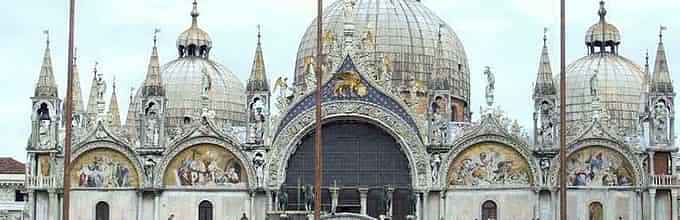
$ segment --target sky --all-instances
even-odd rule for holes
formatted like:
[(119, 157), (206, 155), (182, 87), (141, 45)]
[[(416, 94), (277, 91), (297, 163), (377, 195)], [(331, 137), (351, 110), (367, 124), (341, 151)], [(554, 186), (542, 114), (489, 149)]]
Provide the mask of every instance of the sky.
[[(471, 71), (472, 110), (478, 115), (479, 106), (483, 104), (484, 83), (482, 76), (484, 66), (492, 66), (496, 76), (496, 102), (511, 118), (516, 119), (526, 128), (531, 129), (532, 112), (531, 87), (537, 72), (544, 27), (548, 28), (548, 43), (553, 70), (556, 75), (559, 69), (559, 0), (422, 0), (422, 2), (452, 27), (465, 46)], [(190, 25), (191, 0), (101, 0), (97, 1), (78, 1), (76, 29), (82, 96), (87, 99), (92, 78), (92, 68), (97, 60), (101, 70), (109, 81), (116, 76), (122, 120), (126, 117), (130, 88), (139, 86), (143, 82), (152, 45), (153, 30), (160, 27), (159, 46), (162, 64), (176, 58), (175, 41), (178, 34)], [(12, 157), (25, 162), (25, 150), (30, 133), (31, 96), (39, 74), (45, 42), (44, 30), (49, 28), (51, 35), (51, 46), (54, 68), (60, 96), (65, 95), (66, 81), (67, 14), (68, 0), (23, 0), (4, 2), (0, 12), (0, 67), (0, 123), (0, 157)], [(300, 39), (316, 14), (316, 0), (199, 0), (200, 26), (212, 36), (214, 46), (211, 53), (212, 58), (226, 66), (245, 83), (251, 68), (256, 42), (257, 25), (262, 24), (263, 48), (267, 70), (270, 80), (283, 76), (292, 77), (295, 59)], [(680, 69), (680, 0), (609, 0), (607, 20), (622, 31), (620, 54), (640, 64), (644, 64), (644, 54), (647, 49), (654, 60), (660, 25), (669, 26), (664, 38), (674, 82), (678, 82)], [(567, 63), (585, 55), (584, 37), (586, 29), (597, 21), (598, 0), (569, 0), (567, 7)], [(326, 6), (335, 0), (324, 0)]]

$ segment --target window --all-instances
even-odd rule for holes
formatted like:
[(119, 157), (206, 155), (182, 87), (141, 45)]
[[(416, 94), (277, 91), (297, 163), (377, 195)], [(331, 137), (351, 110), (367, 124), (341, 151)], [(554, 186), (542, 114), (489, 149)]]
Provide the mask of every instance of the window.
[(199, 205), (199, 215), (198, 220), (212, 220), (213, 218), (213, 206), (211, 202), (207, 201), (202, 201)]
[(588, 220), (603, 220), (603, 207), (601, 203), (597, 202), (594, 202), (589, 205), (589, 216)]
[(100, 202), (96, 204), (96, 213), (95, 211), (96, 220), (109, 220), (109, 205), (105, 202)]
[(482, 220), (497, 220), (497, 206), (495, 202), (491, 201), (487, 201), (483, 203), (482, 208)]
[(24, 202), (25, 200), (25, 198), (26, 194), (21, 192), (21, 190), (15, 190), (15, 202)]

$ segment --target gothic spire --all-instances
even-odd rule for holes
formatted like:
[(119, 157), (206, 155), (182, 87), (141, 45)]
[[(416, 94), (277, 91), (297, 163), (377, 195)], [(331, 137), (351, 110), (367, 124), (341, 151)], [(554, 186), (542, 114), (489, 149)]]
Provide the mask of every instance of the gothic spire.
[(260, 91), (269, 91), (269, 87), (266, 73), (265, 66), (261, 44), (261, 34), (260, 25), (258, 25), (257, 43), (255, 55), (250, 76), (247, 85), (247, 91), (251, 92)]
[(553, 79), (550, 61), (548, 49), (547, 44), (547, 28), (544, 28), (543, 45), (538, 69), (537, 76), (534, 88), (534, 97), (541, 95), (550, 95), (555, 94), (556, 91), (553, 83)]
[(434, 90), (450, 90), (450, 82), (445, 72), (445, 62), (443, 61), (444, 55), (443, 49), (442, 28), (444, 28), (444, 24), (439, 24), (438, 28), (437, 43), (435, 48), (434, 67), (429, 82), (429, 89)]
[(652, 80), (651, 84), (653, 92), (673, 92), (673, 87), (668, 64), (665, 49), (663, 43), (663, 31), (667, 28), (661, 25), (659, 35), (659, 41), (657, 51), (656, 58)]
[(164, 90), (162, 86), (162, 79), (160, 69), (160, 64), (157, 45), (158, 33), (161, 31), (158, 29), (154, 29), (154, 37), (153, 39), (154, 43), (149, 61), (146, 77), (144, 84), (142, 88), (142, 94), (145, 96), (164, 96)]
[(73, 100), (74, 112), (77, 113), (85, 113), (85, 111), (83, 101), (82, 91), (80, 83), (79, 70), (77, 66), (77, 47), (75, 50), (73, 65), (73, 81), (74, 85), (73, 90)]
[(118, 103), (117, 101), (116, 88), (116, 84), (115, 75), (114, 77), (112, 87), (112, 92), (110, 101), (109, 106), (109, 126), (113, 128), (117, 128), (121, 126), (121, 122)]
[(44, 52), (43, 60), (37, 83), (35, 89), (34, 96), (38, 97), (42, 96), (49, 97), (58, 97), (58, 90), (54, 75), (51, 55), (50, 46), (49, 31), (45, 29), (44, 33), (46, 37), (46, 46)]
[(93, 70), (93, 76), (87, 104), (87, 110), (86, 108), (87, 114), (89, 119), (93, 121), (97, 118), (97, 101), (98, 103), (97, 96), (97, 86), (98, 62), (96, 62), (94, 67)]

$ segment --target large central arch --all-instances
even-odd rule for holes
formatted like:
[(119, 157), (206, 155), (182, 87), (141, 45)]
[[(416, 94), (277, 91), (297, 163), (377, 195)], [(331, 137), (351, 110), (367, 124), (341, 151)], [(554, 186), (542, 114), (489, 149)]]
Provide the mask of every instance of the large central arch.
[[(369, 188), (368, 195), (367, 208), (369, 216), (377, 217), (384, 212), (381, 199), (384, 193), (384, 186), (394, 188), (393, 216), (398, 219), (405, 218), (409, 205), (408, 197), (411, 191), (411, 176), (407, 157), (401, 150), (400, 145), (395, 138), (379, 127), (362, 120), (343, 118), (323, 123), (323, 176), (322, 191), (324, 195), (322, 203), (324, 209), (329, 209), (330, 203), (328, 187), (340, 186), (338, 211), (359, 213), (360, 209), (359, 203), (360, 199), (359, 188)], [(315, 132), (311, 131), (303, 137), (296, 151), (288, 161), (286, 177), (284, 186), (289, 196), (288, 210), (300, 209), (303, 205), (298, 197), (299, 185), (314, 184), (314, 152)]]
[[(425, 190), (430, 183), (429, 172), (429, 157), (421, 140), (416, 130), (409, 126), (400, 118), (393, 113), (375, 104), (357, 101), (336, 101), (322, 104), (322, 121), (327, 122), (339, 119), (345, 119), (350, 118), (370, 123), (378, 127), (392, 136), (399, 145), (399, 147), (408, 160), (411, 182), (411, 187), (417, 191)], [(268, 156), (269, 165), (266, 173), (268, 187), (273, 190), (279, 189), (286, 179), (288, 161), (297, 149), (300, 142), (313, 129), (314, 123), (314, 110), (310, 109), (299, 114), (289, 123), (284, 127), (280, 129), (281, 131), (273, 141), (271, 150)]]

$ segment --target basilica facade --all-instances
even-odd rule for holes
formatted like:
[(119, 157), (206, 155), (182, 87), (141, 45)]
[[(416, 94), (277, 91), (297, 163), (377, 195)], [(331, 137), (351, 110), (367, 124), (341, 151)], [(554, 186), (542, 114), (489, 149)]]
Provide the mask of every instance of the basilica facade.
[[(246, 84), (212, 58), (213, 41), (199, 23), (199, 5), (194, 1), (189, 29), (179, 34), (176, 44), (177, 59), (162, 64), (154, 38), (145, 79), (130, 102), (125, 121), (121, 119), (114, 81), (110, 87), (95, 67), (87, 105), (81, 94), (79, 75), (75, 72), (73, 124), (65, 125), (62, 100), (57, 91), (48, 39), (32, 103), (32, 130), (27, 147), (26, 182), (28, 198), (24, 219), (60, 220), (64, 179), (71, 181), (71, 219), (124, 220), (308, 219), (313, 199), (315, 102), (316, 69), (321, 69), (323, 152), (322, 219), (515, 220), (559, 218), (558, 178), (559, 152), (559, 75), (553, 73), (545, 37), (537, 65), (533, 90), (533, 124), (526, 129), (494, 103), (495, 77), (491, 67), (483, 71), (486, 84), (478, 119), (473, 120), (470, 80), (471, 71), (464, 47), (454, 30), (418, 0), (337, 0), (325, 9), (322, 64), (316, 64), (316, 23), (312, 23), (301, 40), (292, 78), (268, 79), (260, 34), (256, 40), (252, 70)], [(605, 2), (593, 7), (595, 24), (586, 30), (584, 56), (572, 62), (567, 68), (566, 145), (569, 219), (677, 219), (680, 183), (675, 170), (674, 93), (661, 29), (654, 63), (641, 66), (619, 54), (622, 33), (606, 19)], [(72, 152), (63, 152), (65, 126), (73, 126)], [(64, 175), (64, 157), (68, 153), (71, 157), (68, 177)]]

